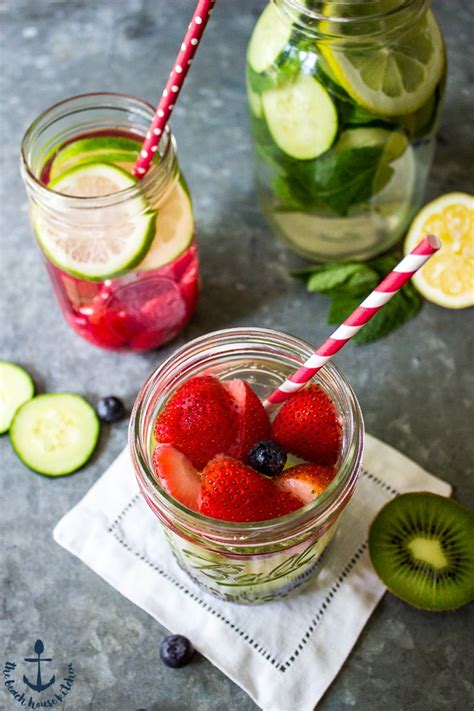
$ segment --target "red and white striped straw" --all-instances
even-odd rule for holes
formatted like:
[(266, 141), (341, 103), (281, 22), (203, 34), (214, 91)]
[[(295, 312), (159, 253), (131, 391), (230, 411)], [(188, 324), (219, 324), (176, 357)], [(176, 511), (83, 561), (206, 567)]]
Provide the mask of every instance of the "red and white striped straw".
[(265, 400), (264, 405), (267, 411), (272, 411), (276, 405), (283, 402), (306, 385), (309, 380), (376, 314), (431, 257), (441, 246), (441, 242), (436, 236), (428, 235), (390, 272), (374, 290), (317, 350), (310, 357), (303, 365), (290, 375), (288, 379)]
[(156, 110), (134, 168), (134, 175), (139, 178), (144, 176), (148, 170), (157, 151), (160, 140), (173, 109), (196, 52), (197, 48), (215, 4), (215, 0), (198, 0), (196, 8), (184, 38)]

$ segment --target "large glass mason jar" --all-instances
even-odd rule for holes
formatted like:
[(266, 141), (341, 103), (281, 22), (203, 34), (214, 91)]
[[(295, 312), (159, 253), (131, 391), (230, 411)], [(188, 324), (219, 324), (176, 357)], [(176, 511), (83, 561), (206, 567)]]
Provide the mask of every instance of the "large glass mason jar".
[(31, 225), (63, 315), (75, 332), (98, 347), (120, 351), (142, 351), (158, 347), (177, 336), (194, 313), (198, 295), (198, 257), (191, 199), (179, 167), (175, 140), (169, 128), (165, 130), (153, 163), (146, 176), (139, 181), (132, 176), (133, 166), (154, 113), (153, 106), (133, 97), (110, 93), (93, 93), (69, 98), (49, 108), (36, 119), (27, 130), (21, 145), (21, 169), (27, 192)]
[(278, 235), (301, 255), (318, 260), (365, 259), (387, 250), (400, 238), (420, 205), (433, 154), (446, 73), (445, 50), (442, 35), (426, 0), (337, 0), (328, 3), (317, 0), (271, 0), (258, 21), (249, 44), (247, 60), (247, 81), (252, 133), (255, 152), (257, 191), (266, 217)]
[(302, 585), (324, 568), (323, 554), (334, 535), (341, 516), (354, 491), (360, 472), (363, 443), (363, 420), (354, 392), (341, 372), (331, 363), (319, 371), (315, 379), (329, 394), (339, 413), (342, 430), (342, 445), (335, 478), (327, 489), (314, 501), (286, 516), (254, 523), (237, 523), (211, 518), (188, 508), (170, 495), (160, 484), (154, 472), (152, 458), (154, 443), (153, 430), (156, 417), (176, 389), (192, 376), (214, 374), (224, 381), (240, 378), (248, 382), (263, 400), (309, 357), (313, 350), (310, 344), (282, 332), (257, 328), (220, 330), (196, 339), (179, 349), (154, 371), (141, 389), (134, 406), (129, 426), (129, 443), (139, 487), (148, 505), (160, 521), (178, 564), (203, 589), (224, 600), (249, 604), (271, 601), (287, 595)]

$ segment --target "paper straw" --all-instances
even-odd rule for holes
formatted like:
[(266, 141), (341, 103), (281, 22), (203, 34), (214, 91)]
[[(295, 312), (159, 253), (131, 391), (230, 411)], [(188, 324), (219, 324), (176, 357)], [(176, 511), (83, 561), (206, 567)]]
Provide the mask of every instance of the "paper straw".
[(160, 140), (176, 102), (183, 84), (191, 65), (198, 46), (214, 6), (216, 0), (198, 0), (196, 8), (184, 38), (151, 123), (144, 142), (134, 168), (134, 175), (139, 178), (144, 176), (148, 170), (157, 151)]
[(282, 403), (306, 385), (311, 378), (380, 310), (427, 261), (441, 246), (441, 242), (436, 236), (428, 235), (393, 269), (360, 305), (309, 358), (303, 365), (290, 375), (288, 379), (263, 402), (268, 412), (273, 410), (277, 404)]

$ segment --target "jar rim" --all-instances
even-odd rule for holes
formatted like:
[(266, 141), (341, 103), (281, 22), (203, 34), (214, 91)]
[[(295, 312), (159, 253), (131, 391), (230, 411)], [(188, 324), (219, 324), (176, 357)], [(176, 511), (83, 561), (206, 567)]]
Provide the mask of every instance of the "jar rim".
[[(152, 166), (145, 176), (129, 187), (104, 196), (92, 197), (72, 196), (53, 190), (43, 183), (31, 167), (28, 157), (28, 145), (36, 139), (36, 131), (40, 135), (42, 131), (72, 113), (76, 113), (96, 109), (120, 109), (119, 101), (131, 102), (137, 111), (141, 109), (147, 113), (151, 122), (155, 109), (149, 102), (128, 94), (117, 92), (89, 92), (72, 96), (57, 102), (44, 110), (30, 123), (23, 136), (20, 148), (20, 164), (24, 180), (27, 186), (47, 201), (60, 201), (62, 206), (68, 209), (94, 209), (100, 207), (111, 207), (139, 196), (143, 192), (153, 188), (160, 175), (167, 181), (162, 169), (167, 159), (171, 164), (170, 174), (172, 174), (177, 150), (176, 140), (168, 124), (164, 128), (159, 146), (160, 162)], [(90, 104), (74, 108), (74, 103), (89, 100)], [(117, 100), (117, 105), (107, 105), (105, 102)], [(102, 105), (99, 100), (104, 100)]]
[(178, 517), (180, 522), (198, 535), (215, 542), (231, 541), (234, 546), (239, 546), (239, 536), (245, 535), (245, 541), (241, 541), (241, 546), (265, 542), (265, 534), (280, 535), (280, 540), (308, 530), (308, 534), (339, 510), (344, 501), (349, 499), (358, 479), (363, 449), (363, 422), (361, 410), (354, 392), (344, 375), (334, 364), (328, 362), (312, 381), (321, 381), (324, 377), (340, 386), (351, 412), (352, 424), (352, 438), (333, 482), (325, 492), (312, 502), (285, 516), (256, 522), (231, 522), (211, 518), (186, 507), (158, 485), (146, 457), (147, 442), (144, 449), (142, 439), (143, 419), (160, 377), (165, 376), (175, 363), (176, 367), (188, 357), (195, 363), (212, 339), (220, 341), (223, 352), (231, 352), (232, 340), (248, 338), (265, 339), (281, 346), (283, 340), (290, 346), (300, 350), (301, 363), (315, 350), (308, 342), (277, 330), (251, 327), (246, 329), (234, 328), (215, 331), (197, 338), (178, 349), (153, 371), (140, 389), (132, 411), (129, 428), (129, 448), (140, 488), (147, 502), (159, 503), (167, 513)]
[[(344, 13), (345, 9), (353, 7), (353, 0), (337, 0), (330, 4), (331, 10), (330, 14), (325, 13), (329, 3), (320, 0), (316, 0), (310, 5), (304, 0), (272, 0), (279, 10), (304, 33), (320, 41), (326, 40), (338, 43), (360, 43), (373, 41), (380, 36), (387, 36), (398, 33), (411, 26), (415, 18), (426, 10), (429, 0), (399, 0), (399, 4), (393, 7), (383, 7), (382, 0), (365, 0), (357, 7), (367, 11), (352, 15)], [(386, 26), (389, 19), (394, 23), (390, 26)]]

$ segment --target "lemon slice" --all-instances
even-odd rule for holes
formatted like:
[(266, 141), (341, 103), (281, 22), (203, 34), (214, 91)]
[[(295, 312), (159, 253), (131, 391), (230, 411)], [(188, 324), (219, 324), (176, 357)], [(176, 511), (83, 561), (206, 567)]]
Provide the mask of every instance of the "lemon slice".
[[(110, 205), (86, 209), (80, 201), (73, 205), (65, 205), (61, 210), (53, 211), (35, 209), (33, 215), (33, 223), (36, 236), (44, 252), (53, 263), (70, 274), (93, 281), (101, 281), (125, 273), (142, 261), (152, 242), (155, 232), (156, 213), (150, 209), (144, 196), (138, 193), (123, 200), (112, 201)], [(91, 198), (109, 196), (134, 186), (137, 181), (133, 176), (118, 167), (105, 163), (93, 163), (73, 168), (51, 182), (48, 187), (58, 193), (78, 198)]]
[(431, 258), (427, 264), (414, 275), (413, 281), (422, 295), (430, 301), (450, 309), (458, 309), (474, 306), (474, 196), (462, 193), (450, 193), (434, 200), (423, 208), (414, 220), (409, 230), (405, 243), (405, 253), (409, 252), (426, 234), (433, 234), (439, 237), (443, 245), (441, 250)]
[(336, 79), (351, 97), (355, 101), (371, 112), (386, 116), (396, 116), (414, 112), (430, 98), (443, 73), (445, 66), (445, 52), (441, 32), (432, 13), (428, 11), (396, 42), (382, 44), (369, 50), (365, 48), (336, 48), (328, 43), (321, 43), (321, 52)]
[(169, 263), (175, 259), (190, 246), (194, 233), (194, 220), (190, 197), (181, 183), (177, 183), (164, 203), (158, 209), (155, 230), (155, 235), (150, 247), (144, 259), (137, 267), (137, 271), (156, 269)]

